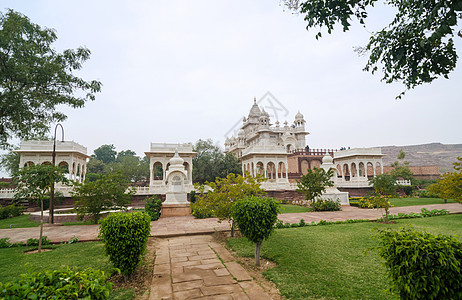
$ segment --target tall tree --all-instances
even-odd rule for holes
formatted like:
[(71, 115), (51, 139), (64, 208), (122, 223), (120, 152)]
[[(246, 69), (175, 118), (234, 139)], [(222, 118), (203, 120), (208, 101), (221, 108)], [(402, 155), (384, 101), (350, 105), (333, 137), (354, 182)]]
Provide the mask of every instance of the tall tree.
[(219, 178), (218, 176), (214, 182), (208, 182), (204, 185), (195, 184), (195, 187), (197, 191), (196, 198), (196, 203), (192, 204), (193, 215), (197, 216), (196, 210), (198, 210), (202, 213), (207, 211), (206, 215), (215, 215), (219, 220), (219, 222), (226, 220), (231, 223), (231, 235), (234, 236), (234, 225), (231, 208), (240, 199), (251, 196), (262, 196), (266, 194), (265, 190), (261, 188), (261, 183), (267, 180), (259, 175), (256, 177), (252, 177), (247, 173), (245, 177), (231, 173), (225, 178)]
[(104, 174), (104, 170), (105, 164), (100, 160), (92, 157), (87, 164), (87, 169), (88, 173), (87, 174), (91, 173), (98, 174)]
[(454, 163), (454, 172), (448, 172), (442, 175), (438, 182), (434, 184), (429, 187), (429, 191), (434, 194), (438, 194), (440, 198), (444, 199), (446, 204), (448, 199), (452, 199), (462, 204), (462, 157), (457, 157), (458, 161)]
[(397, 190), (396, 177), (393, 176), (389, 174), (380, 174), (370, 179), (369, 182), (372, 186), (375, 194), (390, 196), (398, 196), (397, 194)]
[(196, 143), (193, 148), (194, 151), (198, 153), (193, 159), (193, 181), (199, 183), (212, 182), (218, 177), (223, 178), (232, 173), (235, 174), (242, 174), (241, 167), (237, 158), (233, 155), (229, 153), (225, 155), (219, 147), (213, 144), (212, 139), (203, 140), (199, 139)]
[(73, 72), (82, 68), (82, 64), (90, 58), (90, 50), (81, 46), (75, 50), (69, 49), (60, 53), (55, 50), (52, 45), (57, 39), (56, 31), (31, 23), (28, 17), (10, 9), (4, 14), (0, 12), (0, 148), (9, 148), (8, 140), (13, 137), (28, 139), (34, 135), (47, 133), (50, 122), (58, 122), (66, 119), (66, 115), (56, 110), (59, 105), (67, 105), (74, 108), (83, 107), (86, 101), (95, 99), (95, 94), (101, 90), (101, 84), (98, 80), (86, 81), (74, 75)]
[(120, 162), (125, 157), (132, 157), (136, 156), (136, 153), (134, 151), (130, 150), (123, 150), (125, 151), (120, 151), (117, 155), (116, 161)]
[(390, 171), (390, 175), (391, 175), (397, 179), (402, 179), (412, 181), (410, 182), (414, 181), (414, 175), (410, 169), (409, 168), (409, 162), (404, 160), (406, 153), (401, 149), (397, 157), (398, 160), (391, 164), (392, 165), (390, 166), (394, 168)]
[(119, 172), (130, 182), (135, 182), (144, 181), (149, 179), (149, 164), (145, 160), (141, 159), (137, 156), (128, 154), (122, 156), (118, 156), (116, 161), (111, 163), (107, 164), (104, 169), (105, 173)]
[(10, 151), (4, 154), (0, 155), (0, 169), (2, 169), (7, 172), (11, 176), (19, 170), (20, 157), (19, 153), (14, 152), (10, 150)]
[(299, 181), (297, 181), (297, 190), (305, 194), (306, 200), (315, 201), (317, 197), (321, 196), (324, 191), (325, 193), (326, 187), (330, 187), (334, 185), (331, 180), (333, 175), (333, 169), (329, 169), (328, 172), (321, 168), (314, 168), (314, 170), (308, 169), (307, 174), (303, 175)]
[(62, 174), (63, 170), (59, 166), (45, 165), (37, 165), (21, 168), (14, 176), (14, 181), (16, 188), (15, 199), (31, 199), (39, 202), (41, 210), (40, 224), (39, 247), (38, 252), (41, 252), (43, 229), (43, 221), (44, 199), (50, 195), (51, 189), (51, 185), (54, 183), (63, 182), (67, 182), (66, 177)]
[[(462, 19), (462, 0), (432, 0), (388, 0), (386, 4), (396, 9), (396, 15), (389, 25), (378, 32), (372, 34), (367, 45), (357, 49), (358, 53), (363, 54), (369, 53), (369, 59), (364, 70), (374, 73), (381, 67), (383, 74), (382, 82), (390, 83), (397, 81), (403, 83), (408, 90), (424, 83), (429, 83), (441, 76), (448, 78), (448, 74), (456, 68), (457, 56), (453, 38), (457, 27), (458, 20)], [(368, 10), (376, 4), (378, 0), (353, 0), (349, 1), (327, 0), (309, 0), (305, 1), (291, 0), (284, 0), (285, 4), (291, 9), (305, 15), (304, 18), (307, 23), (307, 30), (314, 27), (325, 28), (330, 35), (336, 24), (341, 25), (344, 31), (348, 31), (351, 26), (351, 19), (356, 17), (363, 26), (368, 16)], [(322, 36), (320, 30), (316, 35), (316, 39)], [(455, 33), (462, 37), (462, 29)], [(396, 98), (401, 98), (403, 92)]]
[(115, 150), (115, 146), (112, 144), (106, 144), (101, 146), (94, 150), (94, 155), (91, 156), (101, 161), (105, 164), (108, 164), (115, 161), (116, 159), (117, 153)]
[(71, 194), (76, 200), (74, 205), (78, 216), (83, 219), (88, 214), (95, 225), (96, 224), (101, 217), (101, 213), (105, 210), (114, 209), (124, 209), (129, 204), (131, 197), (135, 191), (129, 187), (129, 183), (121, 173), (114, 173), (112, 174), (103, 175), (97, 180), (92, 182), (78, 183), (79, 182), (74, 183), (74, 188)]

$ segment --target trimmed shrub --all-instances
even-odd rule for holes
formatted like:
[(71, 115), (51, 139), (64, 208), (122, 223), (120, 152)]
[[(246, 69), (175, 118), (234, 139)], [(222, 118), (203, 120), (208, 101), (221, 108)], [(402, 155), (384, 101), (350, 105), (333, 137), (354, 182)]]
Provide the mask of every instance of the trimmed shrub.
[(21, 274), (19, 279), (13, 282), (0, 283), (0, 298), (3, 299), (109, 299), (109, 295), (112, 288), (112, 283), (107, 281), (108, 276), (104, 272), (89, 268), (85, 270), (74, 270), (66, 267), (59, 270), (48, 270), (37, 272), (29, 272), (25, 274)]
[(324, 199), (318, 199), (317, 201), (313, 202), (312, 203), (312, 207), (314, 210), (315, 211), (337, 211), (341, 210), (341, 206), (339, 200), (335, 201), (331, 199), (322, 200)]
[(148, 215), (150, 216), (151, 220), (151, 221), (155, 221), (159, 219), (161, 214), (162, 201), (156, 196), (154, 194), (154, 196), (146, 198), (145, 210)]
[(145, 253), (147, 241), (150, 234), (151, 222), (150, 216), (146, 213), (138, 212), (133, 212), (129, 213), (114, 213), (100, 221), (100, 232), (99, 237), (101, 237), (104, 243), (104, 249), (114, 267), (118, 268), (125, 277), (130, 276), (135, 270), (141, 260), (143, 254)]
[(22, 215), (26, 207), (22, 206), (8, 205), (10, 206), (0, 207), (0, 220), (3, 219), (14, 217)]
[(274, 229), (274, 225), (277, 221), (280, 206), (278, 201), (272, 198), (251, 196), (240, 200), (238, 200), (232, 209), (232, 213), (233, 219), (243, 236), (255, 244), (255, 257), (256, 265), (260, 266), (260, 251), (263, 240), (267, 239)]
[(462, 299), (462, 272), (461, 268), (462, 260), (462, 243), (452, 236), (436, 235), (438, 236), (423, 232), (419, 232), (412, 228), (401, 228), (397, 232), (390, 229), (383, 230), (379, 230), (376, 236), (380, 241), (380, 246), (376, 247), (380, 256), (385, 260), (384, 264), (388, 270), (389, 276), (392, 280), (393, 284), (392, 288), (400, 295), (401, 299)]

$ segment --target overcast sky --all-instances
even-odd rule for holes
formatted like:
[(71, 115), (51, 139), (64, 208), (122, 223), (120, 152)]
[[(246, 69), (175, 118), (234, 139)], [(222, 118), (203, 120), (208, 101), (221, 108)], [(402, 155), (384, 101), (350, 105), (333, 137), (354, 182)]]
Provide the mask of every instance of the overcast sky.
[[(28, 16), (32, 22), (56, 30), (58, 38), (55, 46), (57, 50), (86, 46), (93, 53), (78, 75), (87, 80), (96, 79), (103, 83), (102, 92), (82, 109), (61, 108), (69, 117), (63, 124), (66, 140), (73, 140), (87, 147), (89, 155), (102, 144), (114, 144), (117, 151), (132, 149), (140, 155), (149, 150), (150, 142), (194, 142), (199, 139), (211, 138), (223, 147), (225, 135), (242, 117), (247, 115), (255, 96), (262, 106), (269, 106), (268, 101), (261, 98), (269, 91), (280, 103), (278, 117), (280, 122), (293, 122), (295, 114), (300, 110), (307, 122), (307, 144), (312, 148), (365, 147), (387, 145), (402, 145), (438, 142), (449, 144), (461, 143), (462, 79), (461, 61), (448, 80), (442, 79), (408, 92), (401, 101), (394, 98), (405, 88), (400, 84), (388, 85), (379, 81), (381, 76), (363, 72), (366, 57), (359, 57), (352, 48), (366, 44), (371, 32), (378, 30), (391, 19), (392, 10), (379, 5), (373, 9), (366, 29), (355, 22), (351, 32), (343, 33), (340, 28), (330, 36), (326, 33), (320, 41), (315, 39), (316, 30), (307, 31), (303, 16), (285, 11), (278, 1), (205, 1), (99, 0), (59, 1), (23, 0), (1, 0), (2, 13), (11, 8)], [(456, 46), (461, 57), (462, 39), (456, 38)]]

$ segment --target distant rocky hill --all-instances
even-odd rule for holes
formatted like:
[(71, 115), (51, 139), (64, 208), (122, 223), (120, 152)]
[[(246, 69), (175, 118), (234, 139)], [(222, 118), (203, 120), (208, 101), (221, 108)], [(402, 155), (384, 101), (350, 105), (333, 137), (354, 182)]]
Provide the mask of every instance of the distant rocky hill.
[(399, 146), (381, 146), (382, 154), (385, 154), (383, 158), (383, 162), (385, 166), (388, 166), (396, 160), (401, 149), (406, 153), (405, 160), (409, 162), (411, 166), (419, 166), (438, 165), (442, 173), (453, 170), (453, 164), (458, 156), (462, 156), (462, 144), (452, 144), (430, 143), (430, 144)]

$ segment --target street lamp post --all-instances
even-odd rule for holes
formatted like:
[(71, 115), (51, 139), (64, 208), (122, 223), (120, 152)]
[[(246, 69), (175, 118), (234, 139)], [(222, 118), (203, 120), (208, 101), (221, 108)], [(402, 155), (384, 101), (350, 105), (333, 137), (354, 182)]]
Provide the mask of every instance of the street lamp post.
[[(52, 181), (50, 196), (49, 211), (49, 224), (53, 224), (54, 222), (54, 178)], [(55, 166), (56, 154), (56, 133), (58, 126), (60, 126), (62, 131), (62, 142), (64, 142), (64, 131), (63, 126), (59, 123), (55, 125), (54, 135), (54, 139), (52, 157), (52, 165)]]

